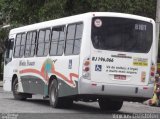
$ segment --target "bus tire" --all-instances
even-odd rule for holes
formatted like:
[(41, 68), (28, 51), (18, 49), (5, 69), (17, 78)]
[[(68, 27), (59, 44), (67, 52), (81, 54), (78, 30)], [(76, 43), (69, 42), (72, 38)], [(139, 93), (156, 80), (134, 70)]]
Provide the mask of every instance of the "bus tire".
[(24, 95), (26, 94), (20, 93), (17, 91), (18, 87), (18, 78), (15, 78), (12, 85), (12, 90), (14, 98), (14, 99), (19, 100), (25, 100), (27, 97)]
[(106, 111), (104, 110), (109, 111), (116, 111), (120, 110), (123, 105), (123, 101), (115, 101), (107, 99), (99, 99), (98, 102), (101, 110)]
[(54, 108), (68, 108), (72, 106), (73, 102), (73, 100), (69, 98), (63, 97), (58, 97), (58, 81), (56, 79), (52, 80), (52, 81), (49, 88), (49, 97), (50, 105)]

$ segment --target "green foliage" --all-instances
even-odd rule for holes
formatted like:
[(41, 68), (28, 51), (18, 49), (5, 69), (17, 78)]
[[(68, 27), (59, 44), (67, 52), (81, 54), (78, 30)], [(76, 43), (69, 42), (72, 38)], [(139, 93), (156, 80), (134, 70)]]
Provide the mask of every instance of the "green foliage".
[(0, 0), (0, 12), (2, 15), (4, 21), (8, 16), (8, 21), (15, 26), (17, 26), (29, 24), (48, 20), (66, 16), (93, 11), (102, 11), (119, 12), (135, 14), (150, 17), (154, 19), (155, 17), (156, 4), (156, 0)]
[(64, 9), (66, 1), (67, 0), (46, 0), (43, 6), (39, 9), (39, 13), (38, 15), (40, 19), (40, 21), (44, 21), (53, 19), (58, 18), (64, 16), (65, 16), (65, 12)]

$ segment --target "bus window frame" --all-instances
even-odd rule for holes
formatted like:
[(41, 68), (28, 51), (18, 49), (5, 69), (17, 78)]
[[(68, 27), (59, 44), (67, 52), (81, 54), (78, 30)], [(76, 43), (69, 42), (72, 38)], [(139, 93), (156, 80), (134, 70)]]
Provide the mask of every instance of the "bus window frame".
[[(37, 35), (38, 33), (37, 32), (39, 31), (35, 30), (31, 30), (33, 31), (28, 31), (26, 34), (26, 40), (25, 45), (24, 58), (30, 58), (35, 56), (36, 52), (37, 40)], [(29, 55), (31, 56), (25, 56), (26, 46), (27, 38), (27, 34), (31, 32), (35, 32), (36, 34), (35, 42), (34, 55), (33, 56)], [(32, 46), (32, 40), (30, 45)], [(32, 38), (33, 40), (33, 35)], [(30, 52), (31, 54), (31, 49)]]
[[(67, 23), (66, 32), (66, 37), (65, 42), (64, 55), (66, 56), (70, 56), (74, 55), (72, 56), (78, 55), (81, 53), (79, 52), (78, 54), (74, 54), (73, 51), (74, 53), (74, 47), (76, 34), (77, 26), (78, 24), (82, 24), (83, 26), (82, 31), (81, 42), (82, 44), (82, 40), (84, 29), (84, 22), (82, 21), (78, 21), (80, 22), (76, 22), (68, 24)], [(67, 40), (68, 28), (69, 25), (76, 25), (76, 27), (74, 36), (74, 40), (73, 44), (72, 54), (66, 54), (66, 44)], [(81, 52), (81, 44), (80, 46), (80, 50)]]
[[(49, 55), (49, 51), (48, 50), (48, 54), (46, 55), (44, 55), (45, 43), (46, 30), (50, 30), (50, 34), (49, 43), (49, 49), (50, 51), (50, 43), (52, 32), (51, 27), (46, 27), (48, 28), (43, 28), (38, 30), (36, 43), (36, 47), (35, 56), (38, 57), (44, 57)], [(40, 55), (37, 55), (38, 50), (38, 46), (39, 42), (38, 44), (39, 39), (39, 35), (40, 31), (45, 31), (44, 42), (43, 55), (39, 56)]]
[[(51, 38), (50, 43), (49, 56), (63, 56), (64, 55), (65, 45), (66, 38), (67, 26), (66, 24), (62, 25), (53, 26), (51, 30)], [(50, 54), (51, 50), (51, 46), (53, 33), (53, 29), (58, 27), (63, 27), (64, 29), (64, 42), (63, 51), (61, 55), (57, 55), (58, 53), (57, 54), (58, 50), (59, 38), (58, 41), (56, 53), (56, 55), (52, 55)]]
[[(6, 42), (6, 49), (4, 57), (4, 63), (5, 65), (12, 61), (13, 55), (14, 51), (13, 53), (14, 49), (14, 38), (8, 38)], [(11, 50), (13, 51), (11, 53), (11, 54), (10, 56), (10, 50)], [(11, 46), (12, 44), (12, 49)], [(7, 54), (8, 51), (8, 56)]]
[[(14, 45), (13, 50), (14, 48), (13, 53), (13, 57), (15, 58), (21, 58), (24, 57), (24, 52), (23, 55), (20, 57), (21, 45), (22, 38), (22, 34), (26, 34), (26, 32), (19, 32), (21, 33), (17, 33), (14, 41)], [(19, 52), (18, 55), (19, 53), (18, 57), (15, 57), (15, 50), (17, 45), (16, 44), (17, 40), (17, 36), (20, 34), (21, 34), (21, 38), (20, 45), (19, 44), (20, 48)], [(25, 39), (25, 42), (24, 47), (25, 47), (26, 41)], [(25, 48), (24, 50), (25, 53)]]

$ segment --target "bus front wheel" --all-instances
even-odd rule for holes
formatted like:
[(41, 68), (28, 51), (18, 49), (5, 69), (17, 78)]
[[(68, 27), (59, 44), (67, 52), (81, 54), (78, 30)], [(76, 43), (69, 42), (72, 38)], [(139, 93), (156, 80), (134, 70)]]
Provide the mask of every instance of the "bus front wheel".
[(49, 89), (49, 97), (50, 105), (54, 108), (67, 108), (71, 107), (73, 103), (73, 99), (72, 99), (65, 97), (59, 97), (58, 94), (58, 82), (55, 78), (51, 83)]
[(101, 110), (115, 111), (116, 111), (120, 110), (123, 105), (123, 101), (115, 101), (107, 99), (99, 99), (98, 102)]

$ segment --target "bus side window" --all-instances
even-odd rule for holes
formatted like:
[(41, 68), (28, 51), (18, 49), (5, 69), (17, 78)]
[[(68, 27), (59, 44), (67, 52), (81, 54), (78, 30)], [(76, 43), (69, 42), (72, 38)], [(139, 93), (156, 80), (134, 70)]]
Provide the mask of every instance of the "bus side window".
[(37, 46), (37, 56), (43, 56), (44, 48), (44, 43), (45, 31), (44, 30), (40, 30), (39, 33), (38, 41)]
[(75, 40), (74, 45), (73, 54), (75, 54), (75, 55), (80, 53), (80, 49), (82, 36), (83, 28), (83, 24), (81, 23), (82, 24), (77, 24), (76, 31)]
[(16, 37), (15, 44), (14, 53), (14, 57), (17, 58), (18, 58), (20, 53), (18, 52), (20, 52), (20, 48), (21, 38), (21, 34), (18, 34)]
[(66, 46), (65, 50), (65, 54), (68, 55), (73, 55), (71, 54), (78, 55), (80, 53), (80, 49), (82, 34), (83, 28), (83, 24), (81, 23), (74, 23), (76, 24), (72, 24), (68, 25), (67, 32)]
[(73, 47), (75, 34), (76, 24), (71, 24), (73, 25), (68, 25), (67, 32), (66, 46), (65, 49), (65, 55), (72, 55), (73, 51)]
[(36, 42), (35, 43), (36, 39), (36, 31), (31, 31), (27, 33), (26, 41), (25, 50), (25, 57), (33, 57), (34, 55), (35, 48)]
[(31, 47), (32, 33), (33, 32), (28, 32), (27, 35), (25, 49), (25, 57), (29, 57), (30, 55), (30, 48), (31, 50), (30, 46)]
[(60, 26), (58, 27), (54, 27), (52, 30), (52, 38), (51, 42), (50, 55), (54, 56), (58, 55), (59, 56), (63, 54), (64, 47), (65, 33), (65, 26)]
[(24, 54), (25, 45), (26, 39), (26, 34), (24, 33), (19, 33), (21, 34), (17, 34), (15, 42), (14, 55), (15, 58), (18, 58), (23, 56)]
[(21, 58), (24, 54), (25, 45), (26, 39), (26, 34), (24, 32), (21, 37), (21, 41), (20, 50), (20, 54), (19, 54)]
[(44, 56), (48, 55), (49, 51), (50, 41), (51, 33), (50, 29), (47, 29), (45, 35), (44, 48)]
[(6, 64), (12, 60), (12, 56), (13, 50), (14, 39), (10, 39), (6, 42), (6, 46), (5, 59), (5, 64)]
[(32, 34), (31, 47), (31, 49), (30, 56), (33, 57), (35, 53), (36, 43), (37, 32), (35, 30)]
[(49, 51), (49, 47), (50, 39), (51, 34), (50, 29), (42, 29), (44, 30), (40, 30), (39, 33), (38, 41), (37, 48), (37, 56), (44, 56), (48, 55)]

